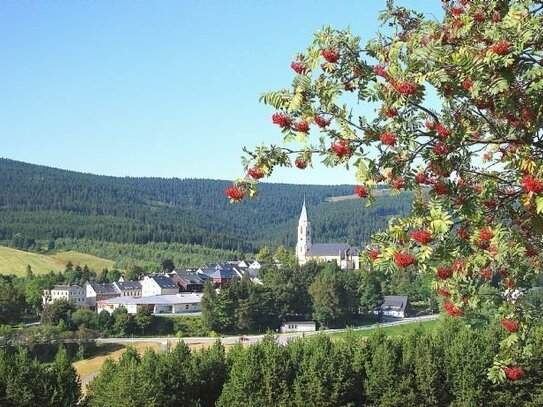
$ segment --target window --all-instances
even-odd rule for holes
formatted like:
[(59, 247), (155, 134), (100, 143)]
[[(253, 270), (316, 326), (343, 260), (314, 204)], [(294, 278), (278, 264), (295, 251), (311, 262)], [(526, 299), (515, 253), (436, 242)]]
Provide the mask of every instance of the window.
[(189, 304), (186, 304), (185, 307), (186, 310), (188, 310), (190, 306)]

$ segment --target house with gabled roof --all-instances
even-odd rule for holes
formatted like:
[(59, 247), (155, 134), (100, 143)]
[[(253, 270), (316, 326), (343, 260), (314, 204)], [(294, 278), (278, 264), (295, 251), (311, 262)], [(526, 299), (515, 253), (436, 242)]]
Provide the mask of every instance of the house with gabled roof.
[(176, 269), (168, 274), (172, 279), (179, 287), (181, 292), (199, 292), (203, 291), (204, 279), (193, 269)]
[(116, 297), (121, 296), (121, 293), (115, 284), (116, 283), (108, 283), (100, 284), (93, 282), (88, 282), (85, 284), (86, 302), (88, 306), (94, 309), (96, 306), (98, 301), (100, 301)]
[(298, 237), (296, 248), (296, 254), (299, 264), (302, 265), (312, 260), (320, 262), (332, 261), (336, 262), (341, 269), (360, 269), (359, 250), (346, 243), (330, 243), (312, 244), (311, 225), (308, 219), (305, 201), (304, 199), (298, 225), (297, 233)]
[(374, 309), (374, 314), (379, 315), (387, 316), (397, 318), (404, 318), (408, 315), (409, 311), (409, 303), (408, 296), (389, 296), (383, 296), (383, 303), (378, 307)]
[(170, 277), (166, 275), (154, 275), (152, 276), (145, 276), (143, 280), (140, 281), (142, 288), (142, 297), (156, 295), (171, 295), (179, 293), (179, 287)]

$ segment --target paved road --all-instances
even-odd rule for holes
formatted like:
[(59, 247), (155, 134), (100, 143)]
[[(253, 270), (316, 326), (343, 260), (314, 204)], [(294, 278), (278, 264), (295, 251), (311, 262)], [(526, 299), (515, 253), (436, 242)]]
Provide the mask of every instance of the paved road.
[[(187, 344), (198, 344), (213, 343), (219, 338), (223, 344), (234, 344), (240, 342), (240, 336), (228, 336), (226, 337), (186, 337), (182, 338), (170, 337), (146, 337), (124, 338), (100, 338), (96, 340), (99, 343), (122, 343), (126, 344), (138, 342), (154, 342), (162, 344), (164, 348), (170, 343), (175, 343), (179, 341), (183, 341)], [(408, 324), (438, 319), (439, 314), (429, 315), (404, 319), (391, 322), (381, 323), (360, 327), (353, 328), (354, 331), (374, 329), (378, 327), (387, 327)], [(348, 329), (330, 329), (313, 332), (299, 333), (277, 334), (277, 341), (281, 344), (285, 344), (290, 340), (306, 336), (316, 335), (321, 333), (330, 334), (345, 332)], [(260, 342), (266, 335), (244, 335), (244, 343), (248, 344)]]

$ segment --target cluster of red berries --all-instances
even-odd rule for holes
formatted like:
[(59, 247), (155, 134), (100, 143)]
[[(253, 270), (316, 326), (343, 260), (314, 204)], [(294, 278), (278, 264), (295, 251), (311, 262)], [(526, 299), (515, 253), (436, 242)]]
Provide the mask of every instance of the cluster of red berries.
[(306, 168), (307, 166), (307, 161), (300, 157), (297, 157), (295, 160), (295, 165), (298, 169), (302, 169), (302, 170)]
[(460, 239), (464, 239), (465, 240), (469, 239), (471, 235), (470, 231), (465, 229), (458, 229), (456, 233), (456, 234)]
[(481, 269), (481, 276), (488, 280), (490, 280), (492, 278), (492, 274), (489, 268), (488, 267)]
[(367, 198), (369, 194), (369, 191), (367, 187), (365, 186), (357, 185), (356, 187), (355, 185), (354, 192), (355, 194), (362, 198)]
[(371, 260), (375, 261), (378, 257), (380, 253), (378, 253), (380, 252), (374, 249), (373, 249), (368, 252), (368, 256), (369, 256)]
[(449, 298), (451, 294), (449, 290), (447, 288), (441, 287), (438, 289), (438, 293), (443, 296)]
[(448, 195), (449, 193), (449, 188), (447, 184), (443, 181), (441, 180), (437, 182), (436, 182), (433, 187), (432, 190), (435, 194), (440, 196), (443, 195)]
[(272, 115), (272, 121), (275, 125), (276, 124), (282, 128), (288, 128), (290, 127), (292, 122), (289, 116), (283, 113), (278, 112)]
[(385, 132), (380, 136), (380, 140), (384, 145), (393, 146), (395, 145), (397, 140), (395, 135), (391, 132)]
[(519, 325), (520, 324), (516, 321), (511, 320), (506, 318), (503, 318), (501, 322), (504, 328), (509, 332), (514, 332), (518, 331)]
[(389, 75), (386, 69), (385, 65), (379, 64), (374, 67), (374, 73), (378, 76), (380, 76), (384, 78), (388, 78), (389, 76)]
[(490, 229), (489, 227), (485, 227), (480, 231), (479, 236), (479, 241), (487, 241), (491, 240), (494, 236), (494, 235)]
[(254, 168), (250, 168), (247, 173), (252, 178), (256, 180), (263, 178), (264, 176), (265, 175), (263, 170), (259, 167), (252, 167)]
[(383, 106), (382, 110), (384, 115), (390, 118), (396, 117), (398, 114), (398, 113), (397, 109), (391, 107)]
[(334, 63), (338, 61), (340, 57), (340, 55), (339, 51), (332, 49), (326, 48), (328, 49), (322, 49), (321, 54), (327, 62), (332, 63)]
[(315, 115), (314, 118), (315, 123), (321, 128), (324, 128), (330, 125), (331, 121), (330, 119), (327, 119), (320, 115)]
[(228, 198), (235, 202), (239, 202), (243, 199), (245, 195), (244, 191), (241, 188), (234, 186), (230, 187), (225, 188), (225, 194), (226, 194)]
[(462, 312), (460, 308), (450, 301), (447, 301), (444, 305), (444, 307), (446, 311), (451, 317), (455, 318), (459, 316), (462, 316)]
[(519, 379), (523, 377), (525, 374), (524, 370), (520, 367), (506, 367), (503, 369), (505, 374), (510, 380), (514, 381)]
[(463, 7), (459, 6), (452, 5), (450, 10), (453, 15), (458, 16), (464, 13), (465, 9)]
[(425, 184), (428, 182), (427, 175), (424, 173), (417, 173), (414, 178), (415, 178), (415, 181), (420, 184)]
[(404, 95), (410, 96), (415, 94), (418, 90), (418, 86), (414, 83), (409, 81), (404, 81), (400, 82), (396, 82), (392, 84), (395, 90)]
[(467, 80), (467, 79), (462, 82), (462, 88), (467, 91), (469, 91), (473, 86), (473, 82), (471, 80)]
[(437, 273), (437, 277), (442, 280), (446, 280), (450, 278), (453, 274), (453, 271), (451, 267), (441, 267), (443, 268), (438, 268)]
[(430, 243), (433, 239), (432, 233), (430, 231), (422, 230), (415, 230), (411, 232), (411, 238), (417, 242), (422, 244), (426, 244)]
[(332, 143), (331, 148), (331, 149), (338, 158), (351, 157), (352, 153), (351, 147), (349, 141), (345, 140), (339, 140), (338, 142), (334, 143)]
[(291, 63), (291, 67), (296, 73), (301, 74), (305, 73), (305, 72), (307, 68), (305, 64), (301, 62), (297, 61)]
[(433, 150), (435, 154), (440, 155), (445, 155), (449, 153), (449, 146), (448, 144), (444, 142), (438, 141), (435, 145)]
[(404, 187), (405, 183), (404, 179), (401, 177), (399, 177), (391, 181), (390, 185), (394, 188), (396, 189), (400, 189)]
[(540, 180), (528, 175), (522, 178), (521, 182), (523, 186), (524, 191), (527, 192), (539, 193), (543, 191), (543, 182)]
[(453, 133), (449, 129), (439, 123), (438, 123), (434, 125), (435, 130), (438, 134), (440, 137), (444, 138), (448, 137)]
[(400, 252), (398, 252), (394, 254), (394, 260), (397, 266), (400, 267), (404, 267), (402, 268), (408, 267), (416, 262), (416, 258), (413, 256), (409, 254)]
[(478, 11), (472, 15), (474, 16), (473, 17), (474, 21), (478, 22), (482, 22), (486, 20), (486, 16), (484, 12), (485, 11)]
[(294, 127), (296, 131), (304, 133), (308, 133), (309, 131), (309, 124), (305, 121), (300, 121), (295, 124)]
[(498, 55), (504, 55), (508, 54), (510, 49), (511, 43), (506, 41), (492, 45), (490, 48), (491, 51)]
[(526, 250), (526, 256), (529, 257), (534, 257), (538, 255), (539, 253), (535, 249), (531, 247), (527, 247)]

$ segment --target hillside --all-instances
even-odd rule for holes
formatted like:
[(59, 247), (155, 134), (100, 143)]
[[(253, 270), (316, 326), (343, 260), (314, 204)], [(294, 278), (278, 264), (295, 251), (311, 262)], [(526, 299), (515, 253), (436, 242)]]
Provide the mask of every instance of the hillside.
[(11, 248), (0, 246), (0, 274), (9, 274), (24, 275), (26, 271), (27, 265), (30, 265), (35, 275), (52, 271), (56, 272), (65, 270), (65, 265), (70, 261), (75, 265), (79, 264), (82, 266), (86, 264), (90, 268), (94, 270), (99, 271), (104, 268), (113, 269), (113, 261), (74, 251), (61, 252), (53, 255), (47, 255), (27, 252)]
[(351, 185), (328, 186), (276, 184), (261, 183), (259, 199), (232, 206), (224, 197), (224, 190), (230, 181), (194, 179), (138, 178), (101, 176), (57, 169), (0, 158), (0, 240), (6, 244), (15, 241), (14, 247), (30, 246), (33, 240), (44, 241), (62, 239), (73, 241), (81, 239), (139, 245), (154, 242), (174, 243), (211, 248), (231, 252), (256, 252), (261, 244), (294, 246), (296, 224), (303, 197), (306, 197), (315, 241), (348, 241), (355, 244), (362, 244), (368, 240), (370, 233), (384, 226), (388, 217), (404, 213), (410, 209), (411, 195), (403, 194), (398, 197), (381, 196), (374, 207), (365, 210), (362, 200), (343, 200), (327, 203), (330, 198), (351, 195), (353, 189)]

